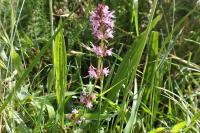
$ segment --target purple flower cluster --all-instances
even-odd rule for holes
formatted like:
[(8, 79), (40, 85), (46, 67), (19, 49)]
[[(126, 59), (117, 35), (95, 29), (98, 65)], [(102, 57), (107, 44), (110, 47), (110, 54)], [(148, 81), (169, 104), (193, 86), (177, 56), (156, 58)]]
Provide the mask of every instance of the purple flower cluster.
[(68, 114), (68, 119), (72, 121), (77, 124), (81, 124), (85, 119), (85, 118), (80, 116), (79, 111), (77, 109), (73, 109), (71, 114)]
[(86, 105), (87, 108), (91, 109), (93, 106), (93, 100), (96, 99), (96, 94), (94, 93), (88, 94), (85, 92), (84, 91), (80, 97), (80, 101), (81, 103)]
[(89, 68), (88, 72), (90, 77), (93, 78), (98, 79), (103, 76), (107, 77), (109, 73), (109, 71), (108, 67), (106, 67), (102, 69), (98, 69), (94, 67), (91, 65)]
[(92, 25), (93, 29), (93, 34), (96, 38), (102, 40), (100, 39), (104, 39), (113, 38), (113, 31), (114, 25), (114, 21), (113, 19), (115, 18), (113, 14), (115, 13), (110, 11), (109, 12), (109, 7), (106, 5), (102, 4), (98, 4), (97, 8), (95, 8), (97, 9), (91, 12), (90, 21)]
[(92, 53), (93, 51), (96, 55), (101, 57), (110, 56), (112, 55), (112, 48), (108, 49), (106, 48), (102, 48), (99, 46), (92, 45)]

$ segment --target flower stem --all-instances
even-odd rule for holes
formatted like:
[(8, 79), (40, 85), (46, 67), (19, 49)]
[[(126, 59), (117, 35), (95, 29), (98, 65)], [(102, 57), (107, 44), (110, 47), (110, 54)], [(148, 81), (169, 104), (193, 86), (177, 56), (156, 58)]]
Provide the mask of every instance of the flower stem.
[[(102, 95), (101, 97), (102, 93), (103, 87), (104, 76), (101, 76), (100, 79), (100, 94), (99, 105), (99, 109), (98, 124), (98, 128), (100, 133), (100, 127), (99, 129), (100, 125), (100, 116), (102, 108), (101, 109), (102, 103)], [(103, 58), (101, 57), (99, 57), (98, 62), (98, 68), (99, 70), (103, 70)], [(101, 40), (101, 41), (100, 45), (102, 49), (104, 46), (104, 40)]]

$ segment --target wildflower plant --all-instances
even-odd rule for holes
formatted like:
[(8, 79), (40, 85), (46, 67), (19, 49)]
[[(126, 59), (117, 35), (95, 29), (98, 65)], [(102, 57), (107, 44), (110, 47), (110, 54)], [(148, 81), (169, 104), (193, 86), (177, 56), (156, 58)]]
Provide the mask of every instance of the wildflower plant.
[(100, 115), (102, 103), (102, 99), (101, 96), (104, 85), (104, 77), (106, 77), (108, 76), (110, 71), (108, 66), (104, 66), (104, 61), (105, 57), (110, 56), (112, 56), (112, 49), (114, 48), (108, 48), (107, 44), (108, 40), (109, 39), (115, 37), (113, 36), (114, 30), (114, 12), (109, 11), (109, 7), (106, 5), (102, 4), (98, 4), (98, 5), (95, 10), (91, 12), (90, 17), (90, 21), (92, 28), (92, 34), (99, 44), (92, 44), (92, 48), (89, 50), (91, 51), (96, 55), (97, 59), (97, 67), (95, 67), (92, 65), (89, 66), (88, 73), (90, 78), (95, 80), (94, 85), (94, 86), (90, 92), (91, 93), (87, 93), (84, 89), (80, 97), (80, 103), (82, 103), (87, 108), (91, 110), (93, 107), (93, 102), (96, 98), (96, 93), (94, 93), (94, 89), (97, 82), (98, 81), (100, 81), (100, 89), (99, 108), (99, 115)]
[[(97, 43), (98, 42), (100, 43), (96, 45), (93, 44), (91, 50), (96, 56), (98, 58), (97, 63), (97, 67), (95, 67), (92, 65), (89, 66), (88, 73), (90, 77), (90, 78), (95, 79), (95, 81), (94, 85), (96, 84), (99, 79), (100, 81), (100, 93), (102, 93), (104, 82), (103, 84), (104, 78), (105, 76), (106, 78), (109, 74), (109, 68), (108, 66), (104, 66), (104, 58), (107, 56), (112, 56), (112, 49), (114, 48), (107, 48), (109, 47), (105, 44), (108, 42), (108, 39), (113, 38), (114, 28), (114, 13), (113, 11), (109, 11), (109, 7), (107, 5), (103, 4), (98, 4), (98, 5), (95, 10), (91, 12), (90, 18), (90, 22), (92, 27), (92, 33), (95, 39), (97, 39)], [(94, 93), (93, 93), (89, 96), (85, 94), (81, 96), (81, 100), (86, 97), (89, 99), (92, 99), (92, 95), (94, 95)], [(92, 104), (89, 104), (89, 106), (87, 102), (86, 106), (90, 109), (92, 108)], [(99, 108), (101, 113), (101, 97), (99, 103), (100, 103)]]
[[(98, 5), (95, 10), (91, 12), (90, 17), (90, 21), (92, 29), (92, 34), (96, 40), (100, 44), (92, 44), (92, 47), (87, 49), (90, 50), (97, 58), (97, 67), (95, 67), (91, 64), (88, 69), (88, 74), (90, 79), (94, 79), (94, 84), (90, 87), (83, 87), (83, 91), (80, 95), (79, 100), (80, 100), (80, 104), (82, 104), (85, 109), (92, 110), (94, 107), (94, 103), (95, 101), (100, 95), (97, 94), (94, 89), (98, 81), (100, 81), (100, 93), (102, 94), (103, 87), (104, 83), (103, 84), (104, 78), (108, 76), (110, 72), (108, 66), (104, 66), (104, 59), (108, 56), (112, 56), (112, 49), (114, 48), (108, 48), (107, 44), (109, 39), (113, 38), (114, 28), (114, 12), (109, 11), (109, 7), (107, 5), (103, 4), (98, 4)], [(85, 119), (81, 113), (76, 109), (73, 109), (71, 113), (69, 114), (68, 115), (68, 120), (69, 120), (74, 124), (78, 124), (82, 123), (83, 119)], [(99, 112), (101, 112), (102, 100), (100, 96), (98, 103), (99, 103)]]

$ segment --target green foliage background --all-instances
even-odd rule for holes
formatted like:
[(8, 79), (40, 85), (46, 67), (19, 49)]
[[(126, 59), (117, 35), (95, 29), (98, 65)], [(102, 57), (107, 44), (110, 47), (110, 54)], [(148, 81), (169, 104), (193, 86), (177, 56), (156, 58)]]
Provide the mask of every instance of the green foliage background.
[[(154, 133), (165, 132), (174, 133), (178, 132), (199, 133), (200, 125), (200, 61), (199, 57), (200, 51), (200, 1), (194, 0), (79, 0), (0, 0), (0, 116), (0, 132), (53, 132), (113, 132)], [(97, 43), (91, 33), (91, 26), (89, 22), (90, 11), (94, 9), (98, 3), (105, 3), (114, 11), (116, 17), (114, 39), (109, 40), (109, 47), (113, 47), (113, 56), (105, 59), (105, 64), (108, 65), (111, 71), (109, 77), (105, 79), (104, 89), (102, 94), (98, 96), (93, 110), (88, 110), (79, 104), (79, 97), (83, 87), (88, 86), (93, 83), (91, 78), (89, 80), (87, 71), (90, 64), (95, 64), (97, 58), (84, 47), (93, 43)], [(86, 119), (85, 123), (78, 125), (70, 122), (67, 117), (73, 108), (77, 108)], [(103, 99), (102, 103), (103, 109), (99, 111), (98, 105), (101, 98)], [(95, 89), (96, 93), (100, 93), (99, 89)], [(58, 73), (61, 74), (59, 78)]]

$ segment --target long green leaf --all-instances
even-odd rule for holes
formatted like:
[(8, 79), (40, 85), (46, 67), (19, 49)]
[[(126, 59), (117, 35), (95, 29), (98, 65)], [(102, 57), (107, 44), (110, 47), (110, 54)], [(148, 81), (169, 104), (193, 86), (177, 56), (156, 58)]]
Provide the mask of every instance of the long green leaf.
[[(54, 58), (54, 66), (56, 79), (55, 77), (55, 83), (56, 97), (58, 105), (58, 109), (57, 111), (58, 115), (57, 115), (60, 120), (62, 127), (64, 126), (64, 106), (65, 102), (64, 102), (66, 82), (66, 73), (67, 67), (66, 60), (66, 50), (65, 43), (64, 39), (63, 32), (61, 29), (60, 31), (57, 35), (55, 39), (53, 50)], [(62, 20), (61, 18), (58, 27), (62, 27)]]
[(157, 128), (147, 133), (160, 133), (164, 131), (166, 129), (164, 127), (161, 127)]

